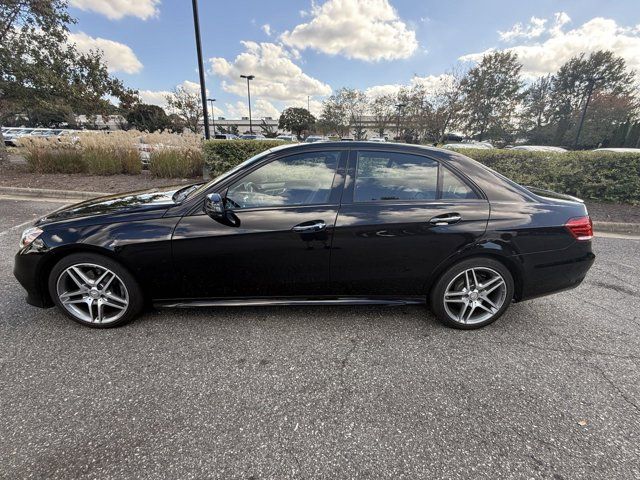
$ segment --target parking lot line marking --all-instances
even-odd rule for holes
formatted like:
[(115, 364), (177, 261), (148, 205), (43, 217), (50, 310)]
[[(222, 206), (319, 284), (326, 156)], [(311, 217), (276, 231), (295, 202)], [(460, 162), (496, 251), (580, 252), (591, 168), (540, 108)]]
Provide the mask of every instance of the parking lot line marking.
[(31, 224), (36, 220), (32, 219), (23, 223), (12, 227), (2, 232), (0, 232), (0, 237), (13, 232), (13, 231), (18, 230), (27, 226)]
[[(36, 197), (13, 195), (0, 195), (0, 200), (15, 200), (36, 202), (55, 203), (70, 203), (70, 199), (65, 199), (49, 197)], [(77, 202), (80, 202), (84, 200), (78, 199)]]
[(630, 240), (640, 240), (640, 236), (631, 234), (622, 234), (606, 232), (596, 232), (595, 237), (598, 238), (598, 237), (609, 238), (621, 239)]

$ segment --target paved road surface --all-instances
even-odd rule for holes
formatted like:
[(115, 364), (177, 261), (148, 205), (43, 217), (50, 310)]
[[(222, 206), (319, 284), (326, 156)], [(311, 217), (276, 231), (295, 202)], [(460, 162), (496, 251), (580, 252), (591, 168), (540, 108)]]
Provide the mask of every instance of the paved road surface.
[(596, 238), (597, 262), (584, 285), (573, 291), (516, 305), (495, 324), (479, 331), (465, 332), (444, 328), (422, 307), (336, 307), (226, 308), (151, 312), (131, 325), (120, 329), (100, 331), (80, 327), (55, 311), (28, 307), (11, 271), (21, 224), (56, 207), (53, 203), (0, 200), (0, 478), (239, 478), (482, 478), (625, 479), (640, 478), (640, 240)]

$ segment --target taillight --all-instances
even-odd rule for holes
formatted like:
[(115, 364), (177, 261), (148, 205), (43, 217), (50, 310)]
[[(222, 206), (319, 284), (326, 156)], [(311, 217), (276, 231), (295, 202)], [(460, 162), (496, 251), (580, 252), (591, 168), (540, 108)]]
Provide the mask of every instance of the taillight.
[(574, 237), (578, 240), (582, 241), (591, 240), (593, 237), (593, 227), (591, 219), (589, 216), (584, 216), (582, 217), (575, 217), (570, 219), (566, 222), (565, 226)]

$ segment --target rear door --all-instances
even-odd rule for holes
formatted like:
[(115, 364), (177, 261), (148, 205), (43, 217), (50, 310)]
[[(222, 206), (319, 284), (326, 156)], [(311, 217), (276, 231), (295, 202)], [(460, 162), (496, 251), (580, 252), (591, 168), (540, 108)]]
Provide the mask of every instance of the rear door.
[(425, 283), (430, 273), (446, 258), (484, 234), (489, 216), (489, 204), (480, 191), (451, 169), (426, 156), (381, 149), (354, 150), (350, 153), (345, 188), (334, 231), (331, 265), (331, 292), (340, 295), (421, 295), (425, 293)]

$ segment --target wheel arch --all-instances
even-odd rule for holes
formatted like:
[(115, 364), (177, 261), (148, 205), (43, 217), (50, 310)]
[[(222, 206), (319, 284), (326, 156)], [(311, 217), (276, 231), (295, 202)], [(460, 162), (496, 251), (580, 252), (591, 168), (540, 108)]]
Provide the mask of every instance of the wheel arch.
[(502, 249), (493, 249), (481, 248), (479, 249), (474, 249), (461, 252), (444, 260), (429, 277), (427, 281), (425, 291), (427, 296), (429, 296), (433, 287), (440, 277), (450, 268), (460, 262), (474, 258), (489, 258), (500, 262), (508, 269), (512, 276), (514, 281), (514, 299), (517, 301), (522, 298), (523, 286), (523, 271), (522, 267), (514, 256), (509, 254)]
[(48, 306), (54, 306), (53, 298), (51, 298), (48, 286), (49, 277), (55, 265), (64, 258), (72, 254), (91, 253), (100, 255), (118, 263), (121, 267), (126, 269), (130, 275), (134, 278), (142, 290), (147, 303), (148, 299), (148, 295), (143, 285), (133, 269), (117, 255), (114, 251), (93, 245), (85, 244), (69, 244), (51, 250), (41, 265), (38, 272), (39, 282), (39, 287), (42, 294), (44, 303)]

